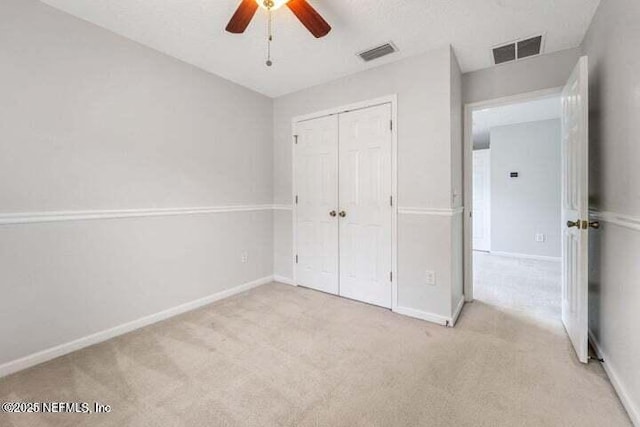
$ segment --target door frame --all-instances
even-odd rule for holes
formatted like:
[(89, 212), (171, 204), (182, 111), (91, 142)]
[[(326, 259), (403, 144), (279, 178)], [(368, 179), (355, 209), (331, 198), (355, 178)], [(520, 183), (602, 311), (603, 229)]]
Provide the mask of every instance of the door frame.
[(396, 310), (398, 298), (397, 276), (397, 232), (398, 210), (398, 191), (397, 182), (398, 158), (397, 154), (398, 140), (397, 94), (390, 95), (335, 107), (308, 114), (292, 117), (291, 127), (292, 131), (291, 138), (292, 167), (291, 171), (292, 187), (292, 246), (293, 250), (292, 259), (293, 282), (297, 285), (296, 259), (297, 249), (297, 205), (295, 201), (297, 190), (295, 175), (296, 160), (295, 149), (296, 127), (297, 123), (324, 117), (387, 104), (391, 105), (392, 134), (391, 151), (391, 190), (393, 199), (391, 232), (392, 242), (391, 253), (392, 257), (391, 264), (393, 278), (391, 284), (392, 301), (391, 310)]
[(470, 103), (464, 104), (463, 167), (463, 197), (465, 210), (463, 239), (464, 285), (465, 302), (470, 302), (474, 301), (473, 286), (473, 223), (472, 219), (473, 203), (473, 145), (472, 136), (473, 112), (484, 109), (557, 96), (562, 94), (563, 86), (545, 89)]

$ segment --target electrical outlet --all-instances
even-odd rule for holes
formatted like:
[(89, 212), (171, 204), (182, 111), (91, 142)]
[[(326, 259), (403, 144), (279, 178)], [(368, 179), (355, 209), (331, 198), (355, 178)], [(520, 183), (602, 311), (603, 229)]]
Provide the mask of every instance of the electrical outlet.
[(248, 253), (245, 251), (241, 253), (241, 262), (243, 263), (247, 263), (248, 261)]
[(426, 273), (425, 280), (427, 285), (434, 286), (436, 285), (436, 273), (433, 271), (427, 271)]
[(546, 238), (546, 236), (545, 235), (541, 233), (537, 233), (535, 236), (535, 241), (538, 242), (545, 242)]

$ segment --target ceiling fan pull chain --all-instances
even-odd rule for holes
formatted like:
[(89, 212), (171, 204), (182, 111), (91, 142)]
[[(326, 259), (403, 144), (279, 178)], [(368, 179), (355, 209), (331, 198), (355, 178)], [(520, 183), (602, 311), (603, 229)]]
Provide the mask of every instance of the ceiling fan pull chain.
[(273, 40), (272, 31), (272, 12), (270, 8), (268, 11), (268, 42), (267, 57), (266, 66), (271, 67), (273, 63), (271, 60), (271, 44)]

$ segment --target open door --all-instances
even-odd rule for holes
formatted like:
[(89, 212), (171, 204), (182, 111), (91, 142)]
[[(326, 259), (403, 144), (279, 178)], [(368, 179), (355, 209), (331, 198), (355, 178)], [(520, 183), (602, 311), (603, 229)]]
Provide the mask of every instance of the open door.
[(588, 61), (585, 55), (578, 62), (562, 93), (562, 233), (562, 320), (580, 361), (584, 363), (588, 361), (588, 186)]

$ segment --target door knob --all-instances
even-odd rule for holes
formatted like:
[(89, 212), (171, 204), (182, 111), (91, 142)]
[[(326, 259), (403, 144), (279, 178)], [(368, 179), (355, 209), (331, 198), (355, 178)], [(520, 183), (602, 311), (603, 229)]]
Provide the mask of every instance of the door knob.
[(339, 216), (343, 218), (346, 217), (346, 212), (344, 211), (340, 211)]
[(335, 210), (333, 210), (328, 214), (332, 217), (336, 217), (337, 214)]
[(600, 227), (600, 222), (598, 221), (591, 221), (593, 222), (589, 222), (589, 227), (595, 229), (599, 229)]
[(578, 221), (567, 221), (567, 227), (571, 228), (574, 227), (578, 228), (579, 229), (581, 228), (581, 224), (580, 220), (576, 220)]

